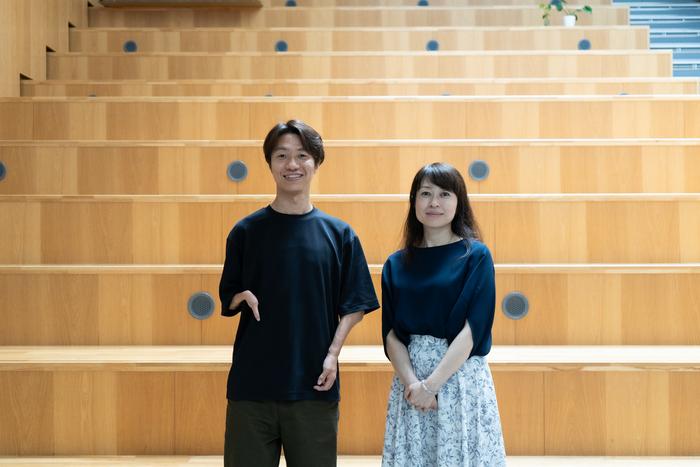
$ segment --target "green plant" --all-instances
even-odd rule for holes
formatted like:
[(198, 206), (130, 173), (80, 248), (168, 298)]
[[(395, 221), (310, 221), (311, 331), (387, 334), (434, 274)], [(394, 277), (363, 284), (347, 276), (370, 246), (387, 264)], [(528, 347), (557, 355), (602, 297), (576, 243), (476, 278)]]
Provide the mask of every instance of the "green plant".
[(579, 7), (569, 7), (567, 0), (552, 0), (547, 3), (538, 4), (542, 11), (542, 17), (545, 26), (550, 25), (550, 15), (553, 9), (559, 12), (563, 12), (564, 15), (573, 15), (578, 21), (578, 13), (592, 13), (592, 8), (587, 5)]

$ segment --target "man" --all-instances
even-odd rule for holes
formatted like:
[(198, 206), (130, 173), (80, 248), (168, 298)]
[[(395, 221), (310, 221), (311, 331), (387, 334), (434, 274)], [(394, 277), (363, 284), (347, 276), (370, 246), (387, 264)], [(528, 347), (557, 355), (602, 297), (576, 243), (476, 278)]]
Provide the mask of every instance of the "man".
[(282, 446), (288, 467), (327, 467), (336, 465), (339, 387), (338, 356), (349, 331), (367, 313), (379, 307), (360, 241), (349, 225), (314, 208), (310, 201), (310, 187), (313, 177), (324, 159), (323, 140), (314, 129), (300, 121), (293, 120), (273, 126), (263, 143), (263, 151), (276, 185), (276, 197), (271, 204), (239, 221), (228, 235), (225, 261), (220, 286), (223, 316), (241, 314), (228, 381), (225, 450), (225, 467), (278, 467)]

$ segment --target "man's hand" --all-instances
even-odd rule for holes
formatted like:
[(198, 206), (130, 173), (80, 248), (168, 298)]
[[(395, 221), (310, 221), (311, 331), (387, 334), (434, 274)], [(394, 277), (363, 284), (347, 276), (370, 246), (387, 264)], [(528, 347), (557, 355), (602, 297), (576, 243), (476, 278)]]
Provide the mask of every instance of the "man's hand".
[(338, 358), (335, 356), (329, 353), (324, 360), (323, 365), (323, 370), (317, 381), (317, 385), (313, 388), (318, 391), (328, 391), (333, 385), (337, 376), (337, 372)]
[(242, 301), (247, 301), (246, 302), (251, 309), (256, 320), (256, 321), (260, 321), (260, 316), (258, 308), (258, 300), (255, 296), (250, 290), (246, 290), (235, 295), (232, 300), (229, 309), (233, 310), (239, 306)]

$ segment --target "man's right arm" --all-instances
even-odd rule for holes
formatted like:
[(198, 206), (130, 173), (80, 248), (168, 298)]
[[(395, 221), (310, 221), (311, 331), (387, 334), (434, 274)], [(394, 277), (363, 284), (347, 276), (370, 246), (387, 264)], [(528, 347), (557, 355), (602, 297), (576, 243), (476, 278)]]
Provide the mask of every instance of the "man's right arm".
[(243, 274), (243, 236), (240, 228), (237, 225), (230, 233), (227, 238), (224, 264), (219, 286), (219, 295), (221, 303), (221, 314), (224, 316), (233, 316), (240, 311), (240, 305), (244, 301), (240, 299), (233, 305), (237, 295), (243, 292), (242, 276)]

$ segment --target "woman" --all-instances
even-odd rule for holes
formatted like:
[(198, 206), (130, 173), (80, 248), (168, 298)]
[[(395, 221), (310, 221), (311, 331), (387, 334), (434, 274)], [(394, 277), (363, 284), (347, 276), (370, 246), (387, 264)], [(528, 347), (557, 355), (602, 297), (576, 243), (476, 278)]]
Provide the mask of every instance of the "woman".
[(404, 229), (404, 248), (390, 256), (384, 265), (382, 279), (384, 349), (396, 372), (389, 399), (382, 466), (405, 467), (505, 466), (505, 455), (499, 415), (492, 377), (485, 357), (490, 350), (495, 301), (494, 265), (489, 250), (480, 240), (480, 233), (469, 203), (464, 180), (454, 167), (442, 163), (432, 163), (419, 170), (412, 183), (409, 200), (410, 206)]

